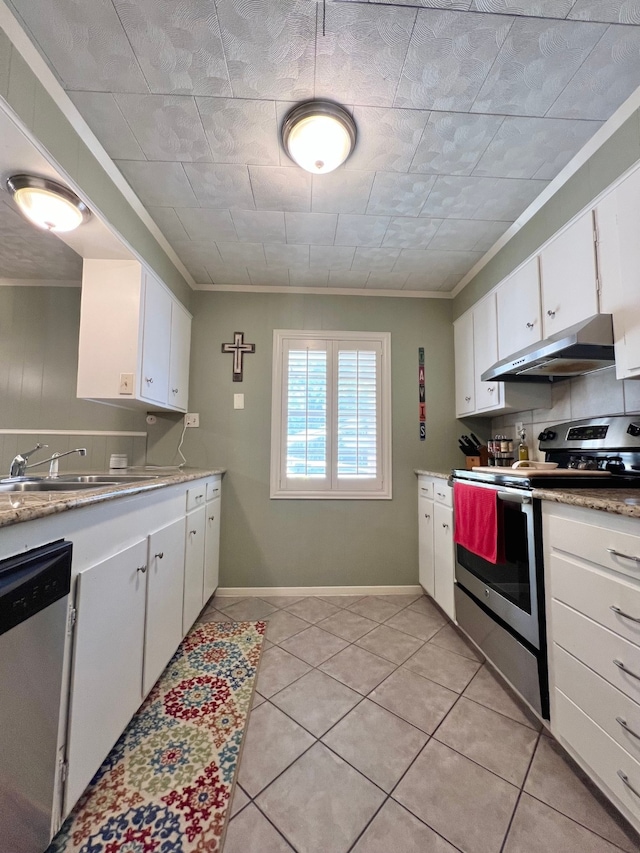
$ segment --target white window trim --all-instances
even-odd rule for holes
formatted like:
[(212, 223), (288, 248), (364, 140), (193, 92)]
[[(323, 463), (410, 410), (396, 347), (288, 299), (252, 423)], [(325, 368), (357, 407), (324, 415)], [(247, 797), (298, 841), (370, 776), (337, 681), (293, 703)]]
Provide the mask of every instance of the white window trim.
[[(271, 458), (270, 487), (270, 499), (354, 500), (392, 500), (392, 414), (391, 381), (391, 334), (387, 332), (281, 330), (275, 329), (274, 333), (272, 379)], [(290, 338), (304, 340), (353, 341), (374, 341), (380, 345), (382, 350), (380, 372), (380, 394), (381, 412), (380, 416), (381, 444), (380, 462), (382, 469), (382, 485), (380, 489), (298, 490), (281, 488), (283, 408), (283, 394), (285, 383), (283, 364), (283, 341)]]

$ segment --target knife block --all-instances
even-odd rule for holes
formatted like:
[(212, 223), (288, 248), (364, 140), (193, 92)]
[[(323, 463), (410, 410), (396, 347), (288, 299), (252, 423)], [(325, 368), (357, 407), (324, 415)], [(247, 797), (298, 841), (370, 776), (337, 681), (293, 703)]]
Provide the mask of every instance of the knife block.
[(483, 467), (488, 465), (488, 450), (486, 446), (479, 446), (479, 456), (466, 456), (466, 468), (470, 470), (474, 467)]

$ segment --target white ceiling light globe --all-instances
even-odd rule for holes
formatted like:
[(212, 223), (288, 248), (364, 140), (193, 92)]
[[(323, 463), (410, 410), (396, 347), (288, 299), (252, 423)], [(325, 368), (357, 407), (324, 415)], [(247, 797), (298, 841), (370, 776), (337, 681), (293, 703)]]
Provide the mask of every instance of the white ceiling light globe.
[(285, 119), (282, 129), (283, 144), (288, 155), (302, 168), (314, 174), (324, 174), (332, 171), (342, 164), (349, 156), (355, 143), (356, 135), (355, 125), (350, 115), (341, 106), (328, 102), (317, 101), (300, 104), (292, 109)]
[(90, 213), (87, 207), (71, 190), (51, 180), (25, 175), (17, 175), (8, 179), (7, 186), (20, 210), (27, 219), (39, 228), (54, 232), (71, 232), (89, 218)]

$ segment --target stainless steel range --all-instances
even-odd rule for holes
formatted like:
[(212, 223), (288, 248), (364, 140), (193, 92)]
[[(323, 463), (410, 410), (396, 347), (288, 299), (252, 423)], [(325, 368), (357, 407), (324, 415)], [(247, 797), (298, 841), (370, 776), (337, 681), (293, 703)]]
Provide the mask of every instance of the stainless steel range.
[(456, 544), (455, 594), (457, 622), (513, 685), (544, 718), (548, 718), (548, 685), (545, 637), (544, 598), (540, 505), (533, 497), (534, 488), (635, 488), (640, 486), (640, 417), (616, 416), (560, 424), (547, 428), (538, 437), (546, 461), (559, 464), (557, 469), (524, 469), (484, 468), (452, 471), (452, 481), (469, 484), (496, 492), (500, 514), (500, 531), (503, 547), (499, 562), (493, 563)]

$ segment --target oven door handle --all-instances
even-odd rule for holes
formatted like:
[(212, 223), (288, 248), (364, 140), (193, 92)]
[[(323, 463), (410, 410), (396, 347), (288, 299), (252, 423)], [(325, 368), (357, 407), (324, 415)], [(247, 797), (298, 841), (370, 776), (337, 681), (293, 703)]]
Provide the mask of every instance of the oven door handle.
[(508, 492), (503, 492), (499, 491), (497, 494), (498, 499), (503, 501), (516, 503), (521, 504), (530, 504), (532, 500), (530, 496), (526, 495), (518, 495)]

